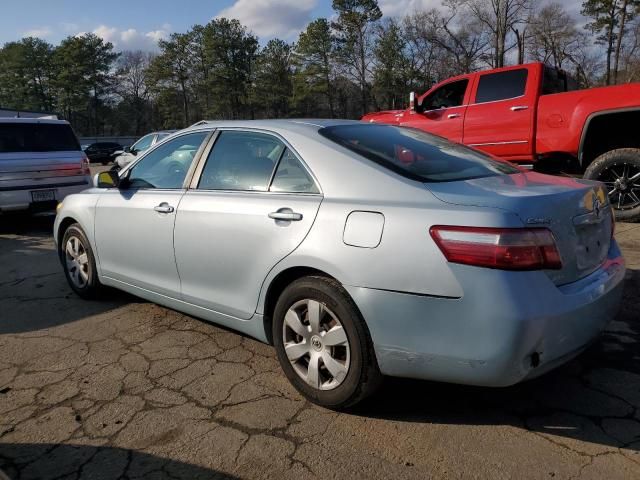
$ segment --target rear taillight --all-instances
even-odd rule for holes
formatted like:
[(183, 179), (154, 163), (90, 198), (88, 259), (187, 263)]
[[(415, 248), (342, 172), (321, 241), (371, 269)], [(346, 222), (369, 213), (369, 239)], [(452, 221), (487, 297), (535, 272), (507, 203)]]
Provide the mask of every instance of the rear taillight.
[(83, 154), (83, 156), (81, 160), (81, 164), (82, 174), (85, 175), (90, 175), (90, 164), (88, 159), (86, 155)]
[(552, 232), (545, 228), (526, 229), (512, 228), (493, 228), (450, 226), (434, 226), (429, 230), (432, 237), (449, 262), (499, 269), (518, 270), (560, 269), (562, 265), (561, 259)]

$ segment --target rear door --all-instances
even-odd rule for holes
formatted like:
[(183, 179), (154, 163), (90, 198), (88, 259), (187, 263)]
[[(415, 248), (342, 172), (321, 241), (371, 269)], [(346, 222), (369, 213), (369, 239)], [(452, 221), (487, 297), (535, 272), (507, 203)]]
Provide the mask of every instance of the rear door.
[(221, 130), (199, 169), (191, 188), (183, 197), (177, 215), (175, 229), (175, 254), (182, 287), (182, 300), (214, 311), (242, 319), (249, 319), (255, 312), (262, 283), (271, 269), (300, 244), (311, 227), (322, 199), (319, 187), (302, 161), (293, 150), (282, 138), (270, 133), (247, 130)]
[(421, 129), (434, 134), (442, 136), (456, 142), (462, 142), (464, 119), (466, 108), (467, 93), (470, 89), (470, 78), (463, 78), (446, 83), (429, 92), (422, 101), (423, 112), (406, 115), (401, 121), (401, 126), (413, 127)]
[(479, 74), (472, 96), (471, 102), (467, 108), (465, 117), (463, 143), (503, 158), (527, 160), (533, 156), (533, 129), (538, 81), (535, 70), (522, 67), (514, 67), (500, 72)]

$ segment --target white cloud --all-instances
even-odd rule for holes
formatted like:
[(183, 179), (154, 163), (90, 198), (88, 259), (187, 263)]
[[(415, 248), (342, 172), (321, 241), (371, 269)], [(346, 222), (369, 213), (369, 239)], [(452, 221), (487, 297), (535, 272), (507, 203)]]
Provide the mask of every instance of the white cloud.
[(48, 26), (44, 26), (42, 27), (34, 28), (23, 32), (23, 37), (29, 37), (46, 38), (50, 36), (54, 31)]
[(385, 16), (403, 16), (409, 14), (411, 14), (416, 11), (421, 11), (442, 7), (442, 0), (379, 0), (379, 5), (381, 10)]
[(170, 25), (166, 24), (160, 29), (147, 32), (140, 32), (134, 28), (130, 28), (122, 30), (115, 27), (101, 25), (92, 31), (104, 40), (113, 44), (116, 50), (157, 50), (158, 41), (168, 37), (171, 27)]
[(217, 18), (225, 17), (238, 20), (256, 34), (262, 37), (278, 37), (286, 39), (293, 37), (303, 29), (312, 19), (311, 13), (317, 4), (317, 0), (236, 0), (234, 4), (218, 13)]

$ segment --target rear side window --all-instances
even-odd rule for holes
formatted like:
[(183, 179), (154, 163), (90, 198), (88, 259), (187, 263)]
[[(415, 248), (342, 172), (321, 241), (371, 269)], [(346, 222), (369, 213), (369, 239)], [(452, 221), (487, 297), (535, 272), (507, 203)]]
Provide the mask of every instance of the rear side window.
[(279, 163), (270, 187), (270, 191), (275, 192), (302, 193), (319, 193), (314, 181), (304, 167), (292, 152), (286, 148)]
[(76, 151), (81, 149), (77, 139), (70, 126), (66, 124), (26, 123), (0, 123), (0, 153), (35, 152), (64, 151)]
[(323, 128), (319, 131), (322, 135), (356, 153), (392, 171), (411, 179), (423, 182), (432, 182), (455, 181), (505, 174), (519, 173), (518, 169), (508, 163), (497, 160), (464, 146), (453, 143), (441, 137), (435, 136), (413, 128), (371, 124), (355, 124)]
[(197, 189), (216, 190), (267, 191), (272, 172), (276, 163), (280, 158), (285, 148), (284, 144), (275, 137), (270, 135), (252, 132), (233, 131), (229, 130), (221, 132), (215, 143), (203, 169)]
[(504, 100), (521, 96), (525, 93), (528, 71), (527, 69), (518, 69), (497, 73), (481, 75), (476, 96), (476, 103)]

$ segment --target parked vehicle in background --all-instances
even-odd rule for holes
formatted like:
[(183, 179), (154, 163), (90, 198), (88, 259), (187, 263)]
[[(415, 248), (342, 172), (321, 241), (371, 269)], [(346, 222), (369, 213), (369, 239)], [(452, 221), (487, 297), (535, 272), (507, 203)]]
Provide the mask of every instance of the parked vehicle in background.
[(78, 192), (90, 186), (91, 180), (88, 160), (68, 122), (59, 120), (51, 120), (16, 118), (0, 118), (0, 212), (4, 213), (12, 211), (29, 210), (35, 211), (54, 210), (57, 204), (69, 194)]
[(98, 174), (95, 188), (67, 198), (55, 217), (54, 234), (62, 266), (72, 289), (82, 297), (92, 297), (105, 284), (226, 326), (274, 344), (282, 368), (293, 385), (312, 402), (335, 408), (350, 406), (375, 390), (383, 374), (488, 386), (505, 386), (540, 375), (579, 354), (616, 314), (621, 299), (625, 266), (613, 234), (613, 215), (601, 184), (586, 180), (556, 177), (521, 170), (508, 163), (415, 129), (348, 121), (282, 121), (206, 122), (180, 132), (148, 151), (121, 172), (108, 171)]
[(413, 94), (409, 109), (374, 113), (364, 116), (363, 120), (418, 128), (479, 149), (512, 162), (550, 167), (558, 171), (567, 168), (584, 173), (585, 178), (599, 180), (606, 184), (609, 198), (619, 220), (640, 220), (640, 136), (637, 131), (640, 120), (640, 83), (598, 88), (578, 90), (576, 84), (566, 73), (539, 63), (533, 63), (473, 73), (445, 80), (417, 98)]
[(166, 130), (164, 131), (153, 132), (142, 137), (138, 140), (130, 147), (125, 148), (124, 151), (116, 152), (116, 157), (114, 161), (114, 169), (121, 169), (125, 167), (135, 159), (137, 155), (147, 150), (163, 139), (175, 132), (177, 130)]
[(116, 152), (121, 152), (123, 147), (119, 143), (113, 142), (96, 142), (83, 149), (90, 162), (99, 162), (106, 165), (115, 159), (116, 155)]

